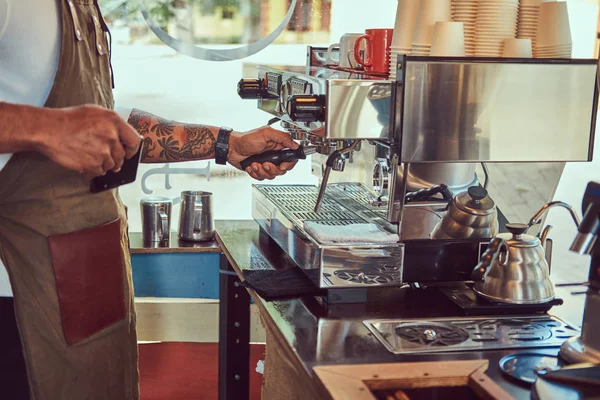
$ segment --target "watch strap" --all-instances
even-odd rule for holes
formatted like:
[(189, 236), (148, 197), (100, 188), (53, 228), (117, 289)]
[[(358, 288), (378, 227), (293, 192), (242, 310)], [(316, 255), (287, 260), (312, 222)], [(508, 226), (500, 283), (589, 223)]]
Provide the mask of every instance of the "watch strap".
[(231, 128), (221, 127), (219, 131), (215, 147), (215, 160), (216, 164), (223, 165), (227, 164), (227, 160), (229, 149), (229, 141), (232, 130)]

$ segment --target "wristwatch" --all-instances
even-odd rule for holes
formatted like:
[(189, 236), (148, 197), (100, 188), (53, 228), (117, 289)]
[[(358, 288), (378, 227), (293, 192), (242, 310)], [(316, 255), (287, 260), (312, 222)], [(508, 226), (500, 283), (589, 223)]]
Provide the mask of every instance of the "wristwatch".
[(227, 163), (227, 159), (229, 148), (229, 141), (232, 130), (231, 128), (221, 127), (219, 131), (215, 148), (215, 160), (216, 164), (224, 165)]

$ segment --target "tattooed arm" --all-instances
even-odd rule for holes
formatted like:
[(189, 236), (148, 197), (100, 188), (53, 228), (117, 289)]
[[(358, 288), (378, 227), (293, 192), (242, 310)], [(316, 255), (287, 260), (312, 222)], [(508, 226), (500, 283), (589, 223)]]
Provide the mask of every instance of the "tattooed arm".
[[(143, 136), (142, 153), (142, 163), (166, 163), (210, 159), (215, 157), (215, 147), (219, 128), (211, 126), (192, 124), (187, 124), (170, 121), (140, 110), (134, 109), (129, 116), (128, 123), (132, 126)], [(270, 150), (277, 150), (285, 148), (298, 148), (297, 144), (286, 134), (268, 127), (263, 127), (256, 130), (244, 133), (234, 132), (230, 135), (228, 162), (239, 169), (241, 161), (250, 156)], [(271, 179), (282, 174), (294, 167), (295, 163), (283, 163), (278, 167), (270, 163), (259, 164), (255, 163), (246, 169), (247, 173), (257, 180)]]
[(142, 162), (152, 163), (179, 162), (214, 158), (214, 151), (219, 128), (199, 125), (176, 123), (139, 110), (134, 109), (130, 115), (128, 122), (133, 127), (143, 136), (142, 149)]

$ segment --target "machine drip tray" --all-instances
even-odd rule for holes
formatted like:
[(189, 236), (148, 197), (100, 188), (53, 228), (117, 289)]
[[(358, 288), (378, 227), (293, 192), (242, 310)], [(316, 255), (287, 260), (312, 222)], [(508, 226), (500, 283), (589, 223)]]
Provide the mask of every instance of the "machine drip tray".
[(418, 319), (367, 320), (363, 322), (375, 337), (391, 352), (395, 354), (406, 354), (463, 351), (478, 351), (508, 349), (552, 347), (558, 347), (566, 340), (578, 334), (579, 331), (555, 317), (544, 315), (526, 316), (503, 316)]
[(554, 306), (559, 306), (563, 304), (563, 299), (557, 298), (542, 304), (528, 305), (508, 304), (489, 301), (477, 296), (470, 285), (465, 285), (460, 287), (442, 288), (439, 290), (450, 299), (455, 304), (462, 309), (465, 315), (525, 315), (542, 314), (547, 312)]

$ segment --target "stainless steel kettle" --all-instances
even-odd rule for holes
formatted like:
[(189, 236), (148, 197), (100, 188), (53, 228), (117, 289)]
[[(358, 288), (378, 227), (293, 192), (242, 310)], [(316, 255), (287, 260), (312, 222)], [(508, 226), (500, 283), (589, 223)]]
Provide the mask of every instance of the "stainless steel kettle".
[(483, 255), (480, 262), (475, 268), (472, 274), (472, 278), (475, 282), (474, 291), (483, 298), (496, 302), (516, 304), (535, 304), (546, 303), (554, 298), (554, 285), (550, 278), (550, 270), (546, 258), (546, 253), (539, 238), (526, 234), (530, 225), (514, 223), (505, 225), (510, 233), (504, 233), (499, 235), (491, 241), (489, 247)]
[(494, 201), (490, 198), (486, 189), (479, 186), (471, 186), (464, 192), (457, 194), (449, 203), (445, 213), (433, 230), (431, 234), (431, 238), (436, 239), (457, 239), (480, 238), (492, 238), (497, 235), (499, 230), (497, 209)]
[(563, 202), (555, 201), (544, 205), (531, 219), (528, 224), (514, 223), (505, 225), (509, 232), (497, 235), (493, 240), (472, 273), (472, 278), (475, 282), (474, 291), (482, 297), (497, 302), (516, 304), (539, 304), (547, 302), (554, 298), (554, 285), (550, 278), (550, 255), (545, 246), (548, 234), (551, 228), (550, 224), (544, 228), (537, 237), (526, 234), (531, 226), (541, 223), (543, 214), (553, 207), (559, 206), (567, 209), (578, 227), (580, 220), (572, 207)]

